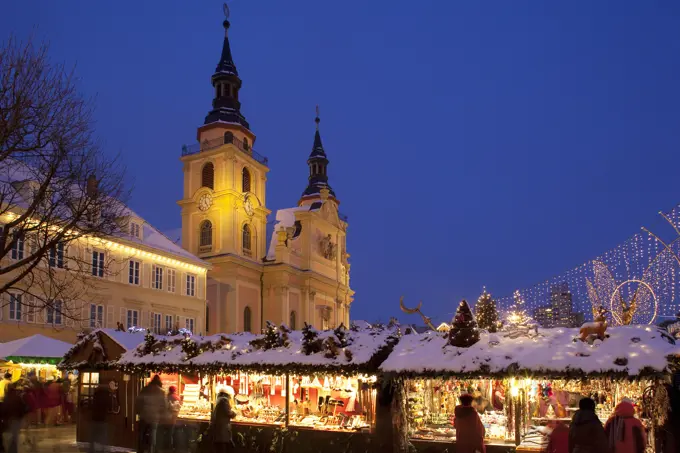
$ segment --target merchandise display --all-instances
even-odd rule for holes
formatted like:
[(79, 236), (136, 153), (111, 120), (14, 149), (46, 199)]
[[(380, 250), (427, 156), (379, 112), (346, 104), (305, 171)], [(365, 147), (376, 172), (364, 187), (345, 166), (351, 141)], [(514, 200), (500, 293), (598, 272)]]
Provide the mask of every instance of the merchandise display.
[(459, 403), (459, 397), (464, 394), (469, 394), (474, 398), (472, 405), (476, 409), (485, 428), (487, 443), (504, 443), (514, 438), (514, 431), (509, 429), (508, 416), (505, 411), (505, 387), (502, 382), (488, 379), (469, 380), (421, 379), (406, 380), (406, 396), (407, 418), (409, 422), (409, 434), (411, 438), (439, 441), (450, 441), (455, 440), (454, 415), (455, 408)]
[(374, 411), (375, 399), (375, 390), (371, 389), (367, 380), (357, 378), (327, 376), (291, 376), (289, 385), (290, 391), (289, 424), (293, 426), (306, 427), (321, 430), (332, 430), (337, 431), (370, 429)]

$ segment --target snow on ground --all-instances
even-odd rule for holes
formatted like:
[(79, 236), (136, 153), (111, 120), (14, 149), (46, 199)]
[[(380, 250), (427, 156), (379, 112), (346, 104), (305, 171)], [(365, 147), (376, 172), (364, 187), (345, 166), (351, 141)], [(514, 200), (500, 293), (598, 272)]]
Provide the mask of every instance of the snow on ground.
[(539, 336), (534, 338), (522, 337), (514, 339), (504, 337), (502, 333), (494, 334), (482, 333), (480, 341), (468, 348), (459, 348), (448, 345), (445, 335), (434, 332), (428, 332), (419, 336), (403, 336), (389, 357), (380, 367), (385, 372), (410, 372), (426, 374), (439, 373), (461, 374), (482, 371), (493, 373), (502, 373), (512, 366), (518, 365), (519, 369), (538, 373), (545, 372), (559, 373), (571, 370), (587, 373), (614, 372), (624, 372), (631, 376), (637, 375), (645, 368), (662, 371), (667, 367), (667, 355), (680, 354), (680, 349), (675, 345), (667, 334), (653, 326), (624, 326), (609, 328), (606, 333), (610, 336), (603, 341), (596, 340), (592, 346), (575, 339), (579, 333), (578, 329), (557, 328), (549, 329), (539, 329)]

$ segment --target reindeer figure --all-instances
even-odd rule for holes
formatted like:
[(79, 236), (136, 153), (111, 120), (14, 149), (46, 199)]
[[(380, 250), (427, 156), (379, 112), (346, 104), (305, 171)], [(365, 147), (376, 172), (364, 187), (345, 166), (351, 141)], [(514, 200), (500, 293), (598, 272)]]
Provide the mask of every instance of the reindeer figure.
[[(583, 324), (583, 325), (580, 329), (580, 337), (581, 341), (586, 341), (590, 335), (595, 335), (597, 339), (604, 341), (605, 337), (605, 332), (607, 327), (607, 323), (606, 316), (607, 310), (602, 306), (600, 306), (595, 317), (593, 322)], [(597, 310), (593, 310), (594, 312)]]
[(432, 324), (431, 319), (423, 314), (420, 310), (422, 306), (422, 300), (418, 303), (417, 307), (411, 309), (406, 307), (403, 302), (404, 297), (402, 295), (400, 298), (400, 307), (402, 311), (408, 314), (419, 314), (422, 318), (425, 324), (432, 330), (436, 332), (437, 331), (436, 327)]
[(622, 313), (621, 320), (623, 325), (629, 325), (632, 323), (633, 317), (636, 311), (637, 305), (637, 290), (636, 290), (629, 305), (626, 303), (622, 295), (619, 294), (619, 301), (621, 308)]

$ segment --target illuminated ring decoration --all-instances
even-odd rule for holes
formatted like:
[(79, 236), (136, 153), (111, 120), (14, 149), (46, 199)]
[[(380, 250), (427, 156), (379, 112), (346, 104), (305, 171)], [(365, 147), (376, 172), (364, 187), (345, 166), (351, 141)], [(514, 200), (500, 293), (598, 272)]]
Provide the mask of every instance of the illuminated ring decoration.
[(610, 301), (610, 307), (612, 315), (619, 325), (623, 325), (620, 318), (618, 317), (614, 308), (614, 298), (623, 286), (630, 283), (638, 283), (645, 286), (651, 293), (653, 297), (654, 301), (654, 310), (652, 319), (647, 323), (648, 325), (652, 324), (657, 316), (658, 306), (658, 300), (656, 295), (654, 291), (649, 284), (641, 280), (635, 279), (631, 279), (623, 282), (619, 284), (613, 292)]

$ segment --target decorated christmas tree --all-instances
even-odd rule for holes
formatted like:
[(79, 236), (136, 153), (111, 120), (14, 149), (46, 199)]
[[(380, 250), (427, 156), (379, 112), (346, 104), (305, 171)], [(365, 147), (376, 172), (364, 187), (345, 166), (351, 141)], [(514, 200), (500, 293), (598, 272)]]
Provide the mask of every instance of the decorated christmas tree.
[(513, 293), (514, 304), (507, 316), (503, 327), (503, 331), (509, 332), (509, 336), (531, 335), (532, 330), (537, 334), (537, 324), (533, 319), (526, 311), (525, 302), (518, 289)]
[(495, 299), (494, 301), (490, 294), (484, 289), (475, 306), (475, 312), (477, 321), (479, 328), (484, 329), (492, 333), (497, 332), (498, 322), (498, 316)]
[(322, 340), (318, 338), (318, 333), (312, 326), (305, 323), (302, 332), (303, 337), (302, 346), (302, 350), (304, 354), (308, 355), (312, 354), (317, 353), (321, 350), (323, 345)]
[(277, 348), (281, 346), (280, 336), (277, 328), (274, 324), (269, 321), (266, 321), (266, 325), (264, 337), (264, 349), (267, 350)]
[(465, 300), (462, 300), (457, 309), (456, 315), (453, 320), (451, 329), (449, 332), (449, 343), (454, 346), (459, 347), (469, 347), (479, 341), (479, 331), (472, 312), (468, 304)]

